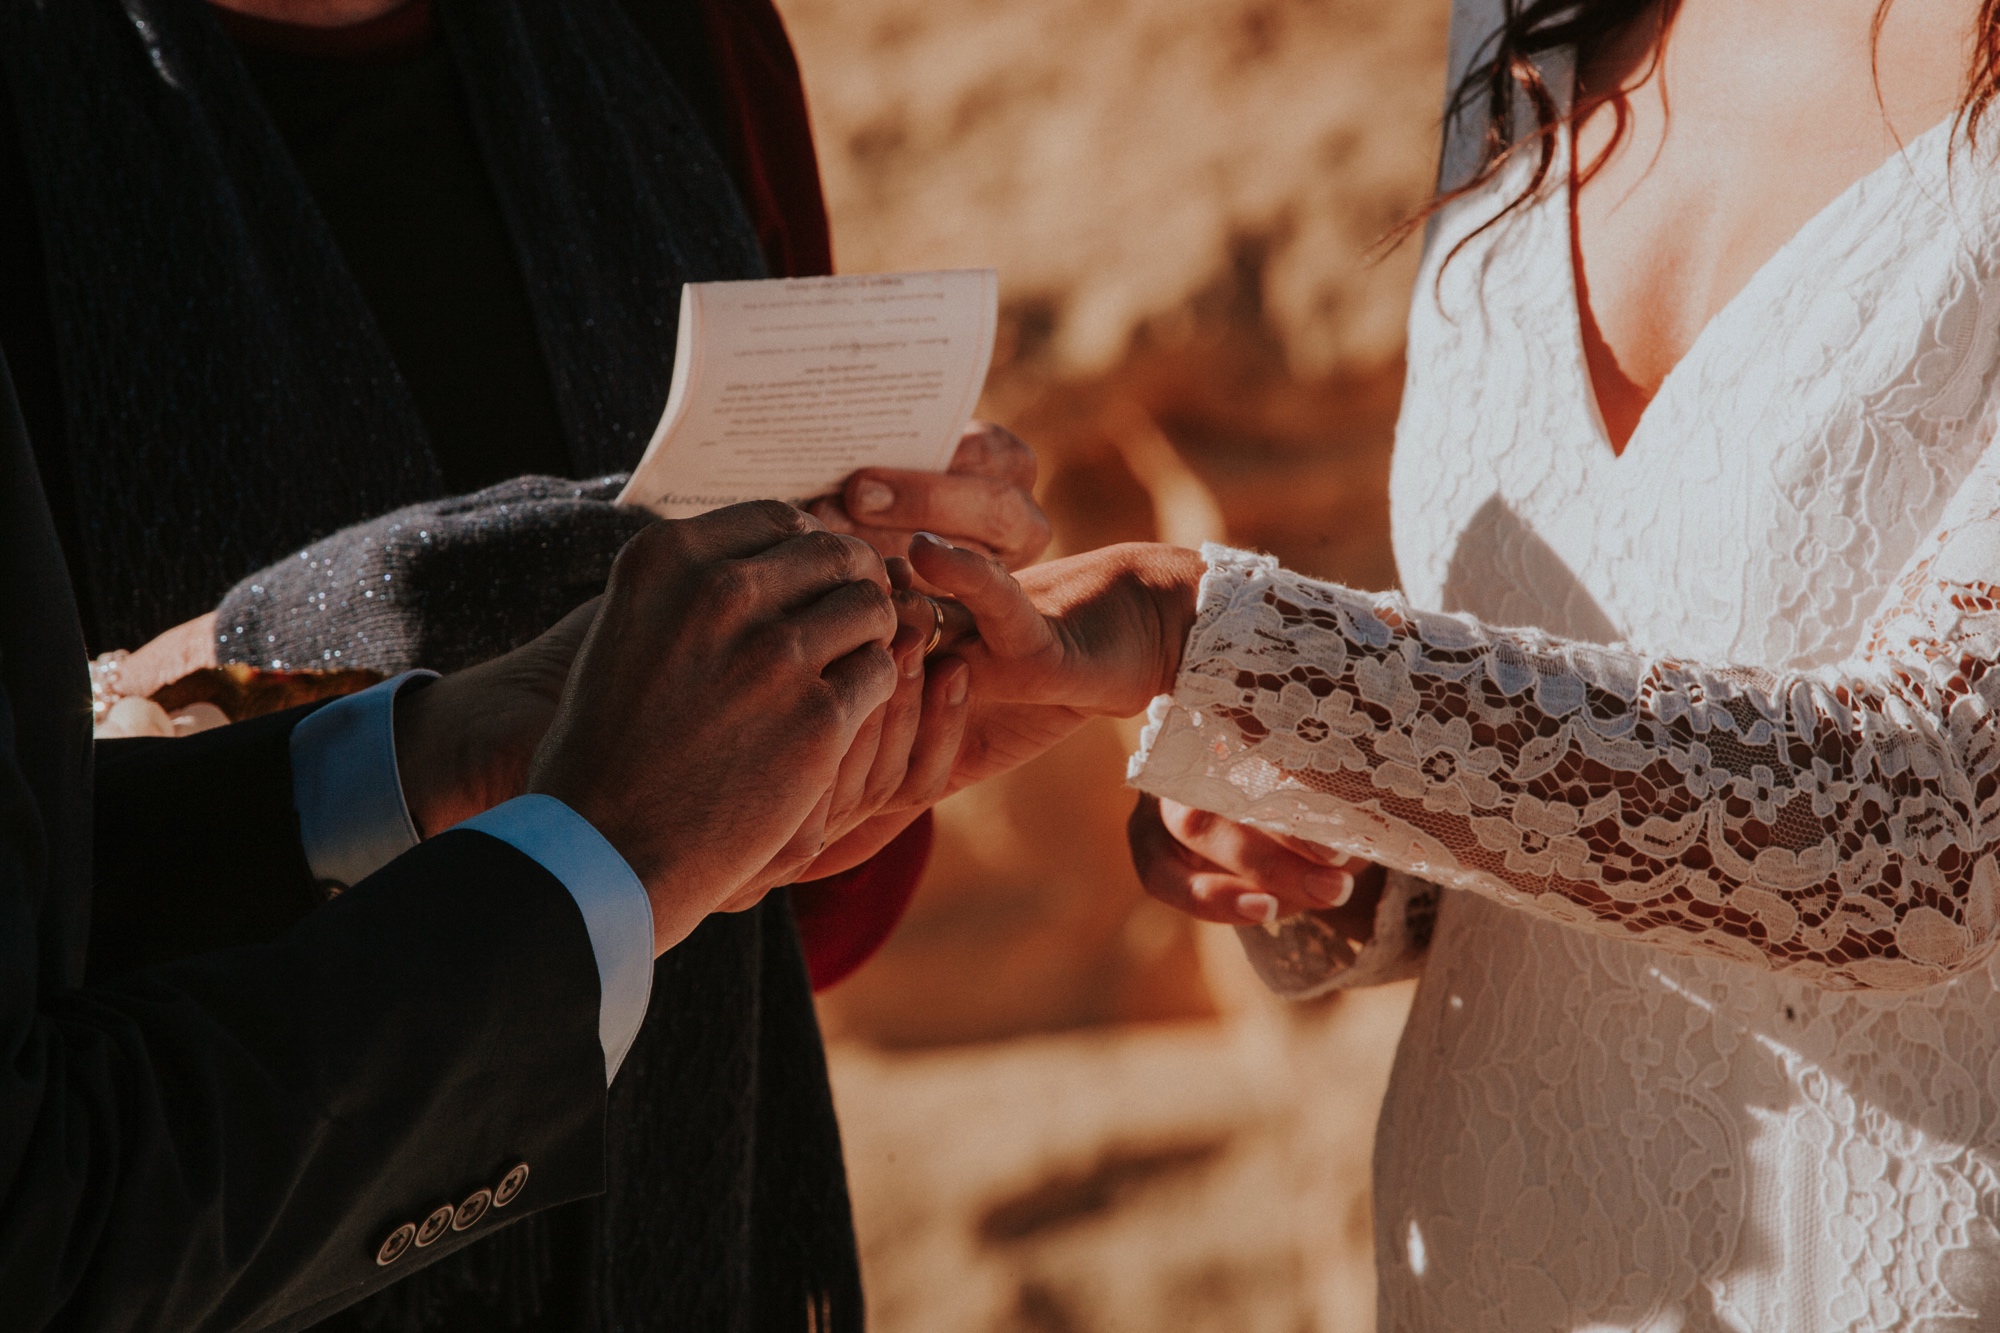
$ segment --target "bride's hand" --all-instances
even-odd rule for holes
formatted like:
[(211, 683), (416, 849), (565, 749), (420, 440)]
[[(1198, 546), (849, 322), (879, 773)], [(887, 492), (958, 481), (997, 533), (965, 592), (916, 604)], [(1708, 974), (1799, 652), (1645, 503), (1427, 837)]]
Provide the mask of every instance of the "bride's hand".
[(1329, 917), (1351, 938), (1365, 941), (1372, 932), (1373, 914), (1383, 878), (1378, 868), (1305, 840), (1270, 834), (1176, 802), (1142, 795), (1128, 823), (1128, 839), (1135, 866), (1149, 895), (1201, 920), (1231, 925), (1266, 924), (1304, 912), (1342, 909)]
[(970, 670), (970, 711), (949, 787), (954, 791), (1034, 759), (1095, 715), (1126, 716), (1142, 711), (1153, 696), (1171, 689), (1185, 639), (1194, 621), (1196, 592), (1205, 566), (1195, 552), (1161, 545), (1127, 544), (1041, 564), (1014, 576), (981, 554), (921, 533), (912, 544), (910, 560), (924, 580), (957, 600), (941, 603), (948, 651), (933, 660), (933, 672), (959, 658)]
[(971, 669), (975, 701), (1058, 706), (1086, 715), (1130, 716), (1143, 710), (1152, 697), (1172, 688), (1184, 641), (1194, 622), (1196, 593), (1205, 566), (1196, 552), (1159, 544), (1127, 543), (1037, 565), (1014, 575), (980, 553), (952, 545), (926, 532), (912, 541), (910, 559), (920, 577), (957, 600), (943, 604), (948, 645)]

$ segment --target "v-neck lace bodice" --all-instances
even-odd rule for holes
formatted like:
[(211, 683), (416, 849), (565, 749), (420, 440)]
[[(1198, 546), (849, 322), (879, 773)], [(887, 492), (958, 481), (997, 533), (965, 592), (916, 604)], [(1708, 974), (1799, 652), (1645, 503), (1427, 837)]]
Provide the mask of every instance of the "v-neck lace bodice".
[(2000, 1323), (2000, 594), (2000, 171), (1945, 130), (1921, 137), (1810, 220), (1718, 314), (1656, 394), (1622, 458), (1612, 455), (1595, 412), (1578, 331), (1566, 202), (1557, 189), (1445, 256), (1520, 187), (1520, 167), (1439, 220), (1417, 285), (1391, 495), (1402, 596), (1358, 593), (1291, 575), (1266, 558), (1216, 550), (1174, 697), (1158, 704), (1134, 776), (1147, 791), (1352, 850), (1450, 886), (1377, 1134), (1376, 1204), (1383, 1329), (1961, 1330)]
[[(1750, 321), (1769, 314), (1773, 300), (1802, 277), (1792, 269), (1799, 263), (1812, 264), (1814, 254), (1826, 247), (1825, 229), (1857, 208), (1857, 196), (1897, 187), (1878, 184), (1878, 177), (1891, 176), (1904, 187), (1948, 193), (1952, 185), (1946, 159), (1952, 147), (1955, 122), (1948, 120), (1933, 126), (1831, 199), (1752, 272), (1743, 285), (1711, 315), (1669, 370), (1642, 411), (1632, 433), (1622, 445), (1612, 440), (1600, 407), (1600, 397), (1583, 348), (1584, 326), (1588, 313), (1578, 271), (1577, 212), (1570, 198), (1560, 211), (1545, 203), (1544, 210), (1556, 216), (1568, 258), (1565, 277), (1570, 319), (1576, 328), (1577, 362), (1583, 372), (1584, 413), (1592, 420), (1605, 453), (1622, 458), (1645, 426), (1653, 403), (1682, 376), (1682, 367), (1697, 358), (1713, 340), (1741, 345), (1743, 335), (1731, 332), (1740, 318), (1735, 307), (1750, 305)], [(1567, 126), (1556, 134), (1552, 179), (1573, 182), (1575, 141)], [(1518, 174), (1505, 198), (1521, 188)]]

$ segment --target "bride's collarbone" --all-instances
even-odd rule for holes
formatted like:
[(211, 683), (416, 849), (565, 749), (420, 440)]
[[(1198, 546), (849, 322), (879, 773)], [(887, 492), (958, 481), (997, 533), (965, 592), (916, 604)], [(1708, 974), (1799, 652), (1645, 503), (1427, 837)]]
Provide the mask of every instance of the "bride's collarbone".
[(1681, 0), (1656, 60), (1650, 34), (1626, 34), (1583, 58), (1574, 140), (1573, 255), (1586, 335), (1601, 342), (1592, 367), (1609, 420), (1620, 404), (1649, 400), (1711, 322), (1815, 217), (1930, 128), (1952, 117), (1964, 87), (1977, 0), (1902, 0), (1890, 8), (1871, 55), (1870, 28), (1877, 0), (1817, 0), (1810, 14), (1779, 0)]

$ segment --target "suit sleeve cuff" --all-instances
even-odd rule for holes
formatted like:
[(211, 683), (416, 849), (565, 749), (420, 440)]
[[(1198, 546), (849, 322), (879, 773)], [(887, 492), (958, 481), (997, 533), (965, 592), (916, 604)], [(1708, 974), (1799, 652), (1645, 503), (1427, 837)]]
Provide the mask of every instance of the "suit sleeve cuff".
[(459, 825), (498, 839), (535, 860), (562, 882), (583, 914), (600, 977), (600, 1034), (607, 1084), (614, 1078), (646, 1015), (654, 969), (651, 903), (635, 873), (597, 829), (560, 800), (546, 795), (527, 795), (510, 800)]
[(316, 881), (331, 889), (355, 885), (416, 845), (419, 838), (405, 802), (395, 749), (394, 701), (403, 688), (436, 678), (434, 672), (412, 671), (337, 700), (303, 718), (293, 730), (289, 742), (294, 802), (307, 863)]

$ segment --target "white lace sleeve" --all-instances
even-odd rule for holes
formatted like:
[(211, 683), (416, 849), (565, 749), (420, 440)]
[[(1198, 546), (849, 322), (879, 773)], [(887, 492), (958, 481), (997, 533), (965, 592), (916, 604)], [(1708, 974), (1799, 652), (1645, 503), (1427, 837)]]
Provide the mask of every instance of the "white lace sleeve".
[(1144, 790), (1258, 826), (1307, 838), (1574, 924), (1680, 952), (1722, 955), (1840, 988), (1919, 988), (1972, 968), (1995, 944), (2000, 814), (2000, 462), (1989, 452), (1905, 571), (1857, 657), (1840, 668), (1789, 674), (1652, 657), (1410, 609), (1399, 596), (1364, 593), (1295, 576), (1270, 559), (1214, 546), (1174, 695), (1157, 700), (1131, 776)]

